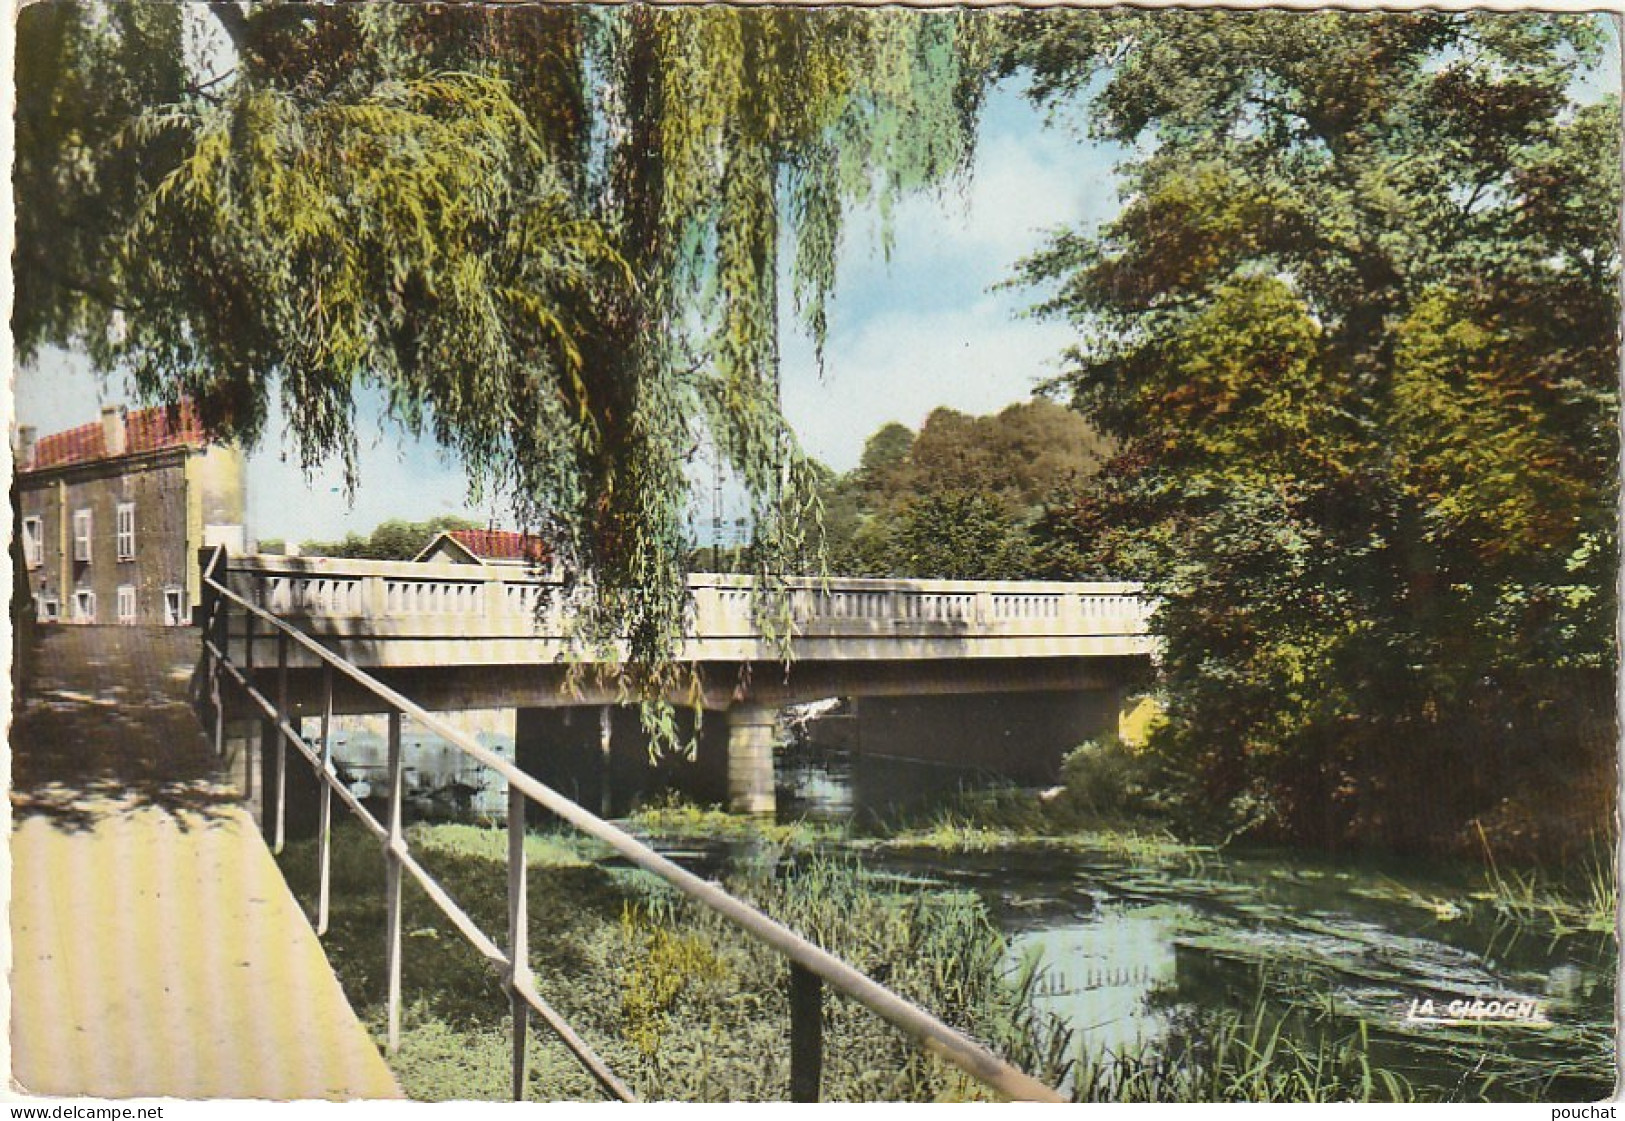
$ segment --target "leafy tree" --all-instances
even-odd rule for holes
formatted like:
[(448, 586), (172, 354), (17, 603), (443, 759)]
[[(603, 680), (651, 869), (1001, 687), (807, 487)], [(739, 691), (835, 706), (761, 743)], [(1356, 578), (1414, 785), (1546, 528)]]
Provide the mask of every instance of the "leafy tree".
[[(107, 361), (109, 319), (130, 305), (108, 273), (110, 251), (130, 228), (143, 200), (157, 184), (159, 170), (180, 158), (175, 144), (137, 141), (127, 135), (129, 121), (150, 106), (177, 102), (192, 89), (184, 61), (184, 9), (178, 5), (120, 4), (99, 8), (69, 4), (39, 4), (18, 15), (17, 27), (14, 189), (17, 196), (12, 329), (20, 357), (28, 361), (45, 341), (86, 340)], [(109, 157), (122, 146), (121, 158)]]
[(898, 473), (905, 470), (917, 435), (901, 423), (891, 422), (884, 425), (866, 440), (859, 466), (857, 479), (851, 480), (872, 498), (900, 487)]
[(887, 575), (952, 579), (1019, 579), (1029, 575), (1028, 548), (1023, 530), (993, 498), (982, 492), (949, 490), (925, 493), (905, 500), (893, 514), (878, 567), (885, 567)]
[(1040, 506), (1052, 490), (1077, 486), (1094, 473), (1103, 459), (1106, 442), (1079, 414), (1042, 397), (1009, 406), (994, 416), (972, 417), (942, 407), (931, 412), (907, 456), (908, 471), (893, 485), (921, 490), (971, 489), (987, 493), (1012, 512), (1027, 513)]
[(1507, 810), (1509, 793), (1577, 789), (1568, 780), (1605, 760), (1610, 735), (1616, 426), (1619, 163), (1617, 103), (1576, 106), (1567, 94), (1577, 67), (1598, 56), (1599, 27), (1588, 19), (1531, 14), (1108, 13), (1047, 16), (1006, 65), (1031, 68), (1033, 96), (1050, 105), (1085, 101), (1094, 133), (1132, 147), (1122, 213), (1096, 231), (1064, 233), (1022, 266), (1025, 279), (1058, 285), (1045, 310), (1075, 322), (1082, 337), (1063, 380), (1083, 413), (1121, 444), (1097, 494), (1073, 507), (1073, 529), (1050, 538), (1108, 568), (1145, 577), (1159, 594), (1169, 718), (1157, 742), (1195, 805), (1228, 807), (1230, 823), (1325, 843), (1364, 840), (1409, 847), (1435, 845)]
[[(45, 342), (80, 342), (106, 367), (123, 364), (150, 398), (192, 396), (214, 433), (251, 442), (261, 435), (273, 394), (281, 398), (298, 454), (307, 466), (337, 456), (354, 473), (354, 393), (364, 386), (381, 391), (395, 420), (457, 452), (479, 486), (507, 496), (519, 525), (547, 533), (567, 571), (591, 576), (600, 596), (583, 624), (587, 638), (626, 637), (636, 662), (659, 668), (684, 627), (685, 460), (703, 435), (727, 457), (748, 489), (763, 537), (757, 565), (766, 571), (794, 545), (801, 519), (781, 516), (807, 476), (777, 408), (780, 257), (790, 256), (790, 302), (821, 344), (846, 207), (894, 199), (949, 176), (966, 163), (982, 79), (977, 22), (954, 14), (838, 10), (339, 5), (209, 3), (207, 10), (232, 40), (235, 69), (216, 80), (149, 67), (148, 58), (184, 58), (181, 8), (137, 0), (128, 4), (37, 4), (20, 16), (20, 213), (43, 215), (18, 229), (22, 261), (64, 261), (75, 273), (38, 269), (15, 319), (24, 354)], [(66, 236), (62, 208), (93, 212), (108, 203), (104, 216)], [(71, 118), (85, 94), (106, 110), (83, 129)]]
[(393, 518), (382, 522), (367, 535), (351, 533), (339, 542), (306, 541), (301, 544), (301, 552), (306, 555), (387, 560), (413, 560), (440, 532), (479, 528), (480, 523), (458, 515), (443, 515), (419, 522)]
[(946, 408), (934, 409), (917, 435), (899, 423), (886, 424), (868, 439), (858, 469), (841, 477), (826, 470), (819, 483), (830, 567), (845, 574), (873, 576), (1010, 579), (1033, 577), (1037, 563), (1030, 530), (1048, 501), (1062, 501), (1084, 490), (1101, 457), (1103, 441), (1078, 414), (1046, 399), (1015, 404), (992, 416), (974, 417)]

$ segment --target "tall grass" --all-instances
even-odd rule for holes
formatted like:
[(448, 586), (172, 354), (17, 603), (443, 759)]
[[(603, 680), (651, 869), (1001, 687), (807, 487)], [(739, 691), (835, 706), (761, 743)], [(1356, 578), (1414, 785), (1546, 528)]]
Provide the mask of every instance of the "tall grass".
[(1080, 1055), (1075, 1067), (1072, 1090), (1075, 1100), (1102, 1102), (1290, 1102), (1310, 1104), (1332, 1102), (1404, 1102), (1414, 1100), (1414, 1090), (1402, 1076), (1372, 1064), (1365, 1025), (1337, 1039), (1319, 1038), (1306, 1044), (1287, 1032), (1287, 1019), (1270, 1013), (1260, 1004), (1249, 1017), (1236, 1014), (1212, 1018), (1197, 1043), (1138, 1045), (1120, 1052)]
[[(1409, 1100), (1411, 1087), (1373, 1062), (1363, 1029), (1342, 1038), (1298, 1034), (1267, 1014), (1210, 1018), (1182, 1032), (1113, 1053), (1101, 1052), (1043, 1007), (1044, 964), (1031, 955), (1012, 966), (1009, 945), (973, 893), (911, 887), (872, 877), (856, 859), (806, 856), (747, 865), (725, 883), (728, 889), (1049, 1084), (1065, 1088), (1079, 1101), (1256, 1101)], [(646, 1100), (749, 1101), (783, 1099), (788, 1090), (788, 967), (784, 960), (719, 917), (643, 873), (592, 862), (595, 854), (559, 837), (528, 837), (531, 964), (539, 990)], [(506, 1097), (510, 1038), (505, 995), (475, 953), (421, 893), (409, 888), (404, 897), (404, 1039), (391, 1064), (410, 1096), (428, 1100)], [(823, 1097), (832, 1101), (955, 1101), (985, 1098), (980, 1085), (917, 1047), (865, 1008), (827, 991), (824, 1015)], [(334, 913), (326, 946), (352, 1004), (381, 1039), (384, 1015), (383, 862), (376, 842), (358, 829), (340, 828), (334, 838)], [(483, 929), (500, 937), (507, 917), (503, 833), (436, 825), (411, 831), (412, 849)], [(530, 1034), (530, 1098), (598, 1099), (598, 1089), (555, 1040), (539, 1027)], [(314, 890), (314, 845), (291, 843), (282, 859), (289, 883), (307, 901)]]
[[(782, 1099), (789, 1085), (787, 964), (780, 956), (642, 872), (587, 863), (563, 840), (531, 837), (526, 849), (552, 857), (529, 868), (531, 966), (539, 989), (645, 1099), (710, 1101)], [(729, 889), (956, 1027), (987, 1041), (1019, 1041), (1027, 1003), (1004, 967), (1006, 944), (978, 899), (969, 893), (899, 890), (878, 885), (851, 861), (810, 860), (792, 865), (756, 864), (728, 881)], [(502, 1097), (507, 1089), (508, 1007), (497, 980), (422, 892), (408, 886), (404, 899), (404, 1038), (392, 1065), (411, 1097), (433, 1100)], [(979, 1089), (858, 1004), (826, 994), (823, 1096), (837, 1102), (977, 1098)], [(376, 842), (356, 828), (335, 830), (332, 919), (326, 948), (352, 1003), (375, 1032), (382, 1032), (385, 998), (383, 864)], [(506, 921), (505, 844), (458, 827), (414, 828), (410, 840), (417, 856), (484, 930), (499, 937)], [(596, 1088), (540, 1029), (531, 1040), (532, 1097), (596, 1099)], [(291, 886), (308, 902), (314, 890), (314, 844), (291, 843), (281, 859)]]
[(1619, 915), (1617, 871), (1613, 852), (1597, 841), (1576, 875), (1556, 882), (1532, 869), (1502, 868), (1497, 861), (1481, 824), (1476, 827), (1485, 862), (1484, 888), (1477, 896), (1505, 919), (1527, 926), (1545, 926), (1558, 936), (1575, 932), (1614, 933)]

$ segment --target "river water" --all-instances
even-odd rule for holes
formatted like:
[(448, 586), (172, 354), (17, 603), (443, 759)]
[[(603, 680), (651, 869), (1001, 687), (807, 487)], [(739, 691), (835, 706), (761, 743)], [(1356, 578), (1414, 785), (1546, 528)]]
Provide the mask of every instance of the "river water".
[[(1067, 1022), (1085, 1049), (1107, 1056), (1200, 1040), (1218, 1012), (1236, 1013), (1249, 1023), (1284, 1024), (1283, 1036), (1306, 1048), (1363, 1034), (1372, 1065), (1396, 1073), (1428, 1097), (1446, 1097), (1492, 1073), (1491, 1097), (1561, 1101), (1594, 1100), (1610, 1095), (1615, 1077), (1614, 1004), (1619, 957), (1613, 933), (1564, 929), (1540, 914), (1510, 915), (1486, 899), (1483, 869), (1463, 866), (1335, 862), (1297, 852), (1236, 849), (1191, 853), (1108, 842), (1097, 849), (1035, 844), (968, 852), (864, 845), (856, 855), (876, 876), (977, 892), (1010, 941), (1012, 969), (1027, 955), (1041, 955), (1040, 1003)], [(897, 761), (787, 748), (778, 768), (780, 818), (834, 821), (925, 816), (978, 780), (962, 771)], [(500, 805), (502, 791), (470, 779), (473, 804), (442, 805), (444, 790), (462, 787), (436, 740), (412, 755), (424, 812), (482, 815), (483, 800)], [(653, 843), (707, 874), (719, 874), (740, 854), (737, 840), (661, 837)], [(1534, 1005), (1533, 1022), (1444, 1025), (1421, 1020), (1449, 1019), (1451, 1001)], [(372, 729), (350, 729), (351, 769), (365, 780)], [(511, 754), (511, 737), (481, 727), (480, 737), (501, 754)]]
[[(1434, 1096), (1493, 1071), (1492, 1097), (1592, 1100), (1610, 1095), (1615, 1077), (1614, 998), (1619, 953), (1612, 933), (1563, 929), (1541, 915), (1509, 916), (1487, 899), (1482, 868), (1334, 862), (1285, 851), (1251, 850), (1174, 854), (1107, 845), (1099, 851), (1034, 844), (981, 852), (867, 849), (861, 858), (879, 873), (976, 891), (1011, 940), (1013, 958), (1042, 954), (1041, 1003), (1065, 1019), (1089, 1049), (1121, 1055), (1144, 1043), (1200, 1034), (1215, 1011), (1231, 1010), (1256, 1022), (1285, 1021), (1284, 1033), (1303, 1047), (1364, 1033), (1370, 1061)], [(966, 776), (933, 768), (829, 756), (793, 759), (780, 772), (783, 814), (837, 819), (888, 808), (903, 792), (918, 805), (961, 787)], [(1532, 1021), (1450, 1025), (1422, 1021), (1449, 1019), (1451, 1001), (1533, 1005)]]

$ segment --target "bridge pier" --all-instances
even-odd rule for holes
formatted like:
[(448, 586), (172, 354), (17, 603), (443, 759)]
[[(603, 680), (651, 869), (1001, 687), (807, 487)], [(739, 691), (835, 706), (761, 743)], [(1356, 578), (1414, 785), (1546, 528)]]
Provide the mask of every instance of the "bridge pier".
[(732, 813), (771, 814), (776, 809), (773, 752), (777, 736), (777, 706), (744, 702), (735, 704), (727, 710), (728, 743), (727, 751), (728, 803)]

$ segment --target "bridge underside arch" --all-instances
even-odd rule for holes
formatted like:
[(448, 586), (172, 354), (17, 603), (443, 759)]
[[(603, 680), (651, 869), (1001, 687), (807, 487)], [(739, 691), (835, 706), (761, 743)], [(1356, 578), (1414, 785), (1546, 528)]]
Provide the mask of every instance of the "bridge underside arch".
[[(828, 697), (895, 697), (1114, 690), (1149, 680), (1152, 660), (1143, 654), (1111, 657), (904, 661), (708, 662), (695, 665), (695, 688), (669, 697), (675, 703), (721, 712), (743, 703), (783, 706)], [(379, 667), (367, 670), (375, 678), (430, 711), (617, 704), (629, 699), (612, 672), (590, 668), (572, 675), (565, 664)], [(286, 671), (290, 701), (302, 715), (318, 715), (322, 699), (323, 674), (316, 668), (292, 666)], [(340, 676), (335, 681), (334, 712), (359, 715), (387, 711), (377, 696)], [(259, 686), (274, 691), (278, 688), (276, 668), (258, 668), (252, 672)], [(245, 702), (238, 702), (242, 716), (253, 715)]]
[[(1053, 782), (1065, 753), (1086, 740), (1119, 730), (1126, 698), (1150, 682), (1151, 660), (1142, 654), (1116, 657), (910, 661), (710, 662), (694, 666), (693, 691), (669, 698), (680, 705), (679, 728), (698, 748), (694, 760), (652, 764), (636, 708), (607, 670), (572, 673), (562, 664), (374, 668), (372, 675), (429, 710), (514, 709), (516, 759), (530, 774), (604, 812), (621, 813), (632, 798), (671, 781), (701, 798), (751, 813), (774, 808), (773, 717), (783, 706), (835, 696), (854, 700), (859, 753), (989, 771), (1031, 784)], [(322, 706), (323, 675), (315, 669), (288, 668), (287, 692), (296, 715), (315, 717)], [(342, 678), (335, 680), (334, 711), (343, 715), (384, 712), (377, 696)], [(259, 687), (276, 692), (278, 670), (256, 669)]]

